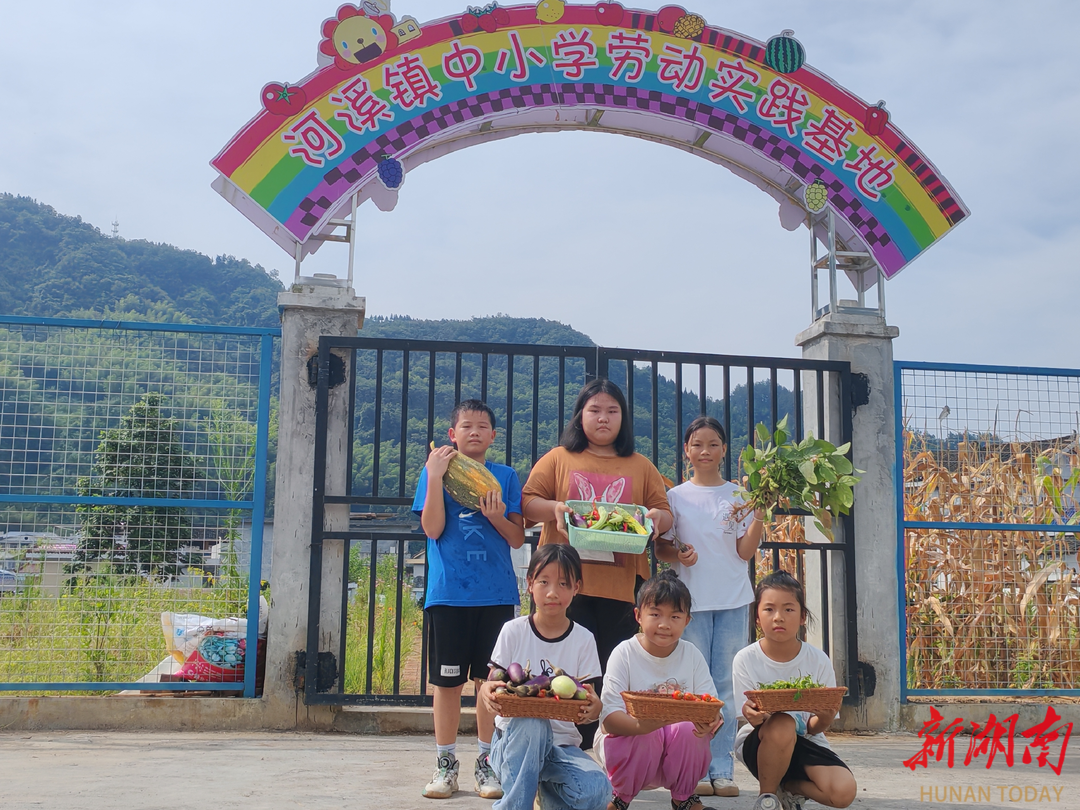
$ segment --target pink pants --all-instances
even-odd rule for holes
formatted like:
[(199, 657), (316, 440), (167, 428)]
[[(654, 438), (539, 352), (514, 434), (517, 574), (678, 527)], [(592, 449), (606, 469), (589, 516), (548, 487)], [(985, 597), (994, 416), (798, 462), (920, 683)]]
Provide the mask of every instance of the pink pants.
[(615, 794), (624, 801), (632, 801), (642, 789), (666, 788), (671, 791), (672, 799), (679, 803), (693, 795), (698, 783), (708, 772), (711, 757), (709, 737), (696, 737), (692, 722), (681, 722), (663, 727), (646, 735), (624, 737), (606, 736), (603, 747), (606, 768)]

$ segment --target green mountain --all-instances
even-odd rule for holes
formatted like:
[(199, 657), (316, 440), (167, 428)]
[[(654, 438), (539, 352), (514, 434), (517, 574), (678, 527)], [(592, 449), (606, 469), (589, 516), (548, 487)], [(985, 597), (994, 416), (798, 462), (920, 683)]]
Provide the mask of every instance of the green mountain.
[(210, 257), (168, 245), (106, 236), (80, 218), (61, 215), (52, 208), (26, 197), (0, 193), (0, 313), (25, 316), (109, 318), (238, 326), (277, 326), (277, 293), (283, 289), (281, 283), (260, 266), (229, 256)]
[[(0, 329), (0, 491), (72, 493), (93, 462), (100, 438), (92, 428), (105, 414), (113, 425), (141, 395), (164, 394), (163, 410), (178, 419), (185, 450), (203, 461), (194, 493), (207, 498), (224, 495), (207, 428), (215, 407), (225, 407), (244, 425), (254, 422), (257, 402), (257, 366), (251, 345), (213, 336), (144, 334), (119, 340), (112, 332), (91, 330), (74, 342), (61, 330), (16, 326)], [(282, 284), (259, 267), (232, 257), (211, 258), (167, 245), (108, 237), (90, 225), (27, 198), (0, 193), (0, 313), (31, 316), (103, 318), (226, 325), (278, 326), (277, 296)], [(384, 351), (380, 402), (376, 394), (377, 356), (371, 349), (358, 352), (353, 493), (383, 497), (410, 497), (431, 439), (445, 440), (448, 414), (456, 397), (454, 354), (439, 352), (435, 361), (433, 425), (427, 424), (430, 363), (425, 354), (410, 357), (407, 399), (408, 417), (402, 425), (402, 351)], [(507, 356), (491, 354), (485, 371), (479, 354), (462, 352), (460, 397), (485, 397), (496, 413), (501, 433), (489, 457), (510, 462), (525, 477), (534, 457), (557, 443), (560, 429), (556, 359), (542, 359), (535, 393), (531, 357), (515, 357), (511, 403), (507, 396)], [(500, 315), (464, 320), (421, 320), (406, 316), (368, 317), (361, 337), (505, 344), (595, 346), (588, 336), (558, 321)], [(668, 477), (678, 479), (682, 437), (676, 435), (676, 386), (663, 376), (657, 380), (657, 466)], [(639, 451), (651, 456), (654, 442), (652, 384), (648, 367), (634, 368), (634, 422)], [(709, 397), (704, 410), (721, 420), (730, 411), (732, 461), (747, 441), (748, 390), (742, 385), (733, 388), (729, 402)], [(584, 363), (568, 358), (563, 412), (567, 415), (584, 379)], [(702, 411), (697, 395), (685, 390), (680, 400), (683, 426)], [(768, 385), (754, 388), (755, 422), (772, 411)], [(792, 412), (792, 391), (778, 387), (776, 408), (781, 416)], [(612, 362), (611, 377), (625, 386), (626, 362)], [(375, 469), (376, 434), (380, 445), (379, 468)], [(276, 436), (271, 436), (270, 463), (275, 455)], [(28, 514), (21, 523), (38, 522)]]

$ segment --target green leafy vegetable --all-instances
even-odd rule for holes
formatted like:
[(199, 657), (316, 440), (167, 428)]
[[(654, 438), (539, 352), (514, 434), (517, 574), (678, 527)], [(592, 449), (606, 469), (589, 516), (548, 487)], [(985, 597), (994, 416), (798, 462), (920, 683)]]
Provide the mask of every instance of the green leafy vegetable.
[(823, 684), (814, 681), (810, 675), (805, 675), (795, 680), (777, 680), (768, 684), (758, 683), (758, 689), (760, 690), (799, 689), (823, 688)]
[(768, 523), (777, 509), (802, 509), (813, 514), (815, 526), (832, 541), (832, 519), (848, 513), (853, 505), (853, 487), (860, 479), (847, 456), (851, 444), (837, 447), (826, 441), (814, 438), (811, 432), (802, 442), (789, 441), (786, 415), (778, 424), (775, 432), (771, 434), (765, 424), (759, 423), (755, 429), (756, 442), (754, 446), (747, 445), (741, 457), (747, 485), (740, 491), (748, 510), (762, 510)]

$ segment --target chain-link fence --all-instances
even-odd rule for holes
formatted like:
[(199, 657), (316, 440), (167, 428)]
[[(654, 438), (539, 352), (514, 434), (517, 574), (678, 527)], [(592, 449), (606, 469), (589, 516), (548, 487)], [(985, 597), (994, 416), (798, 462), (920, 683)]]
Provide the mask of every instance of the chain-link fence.
[(1059, 693), (1080, 689), (1080, 570), (1077, 566), (1077, 502), (1080, 497), (1080, 371), (900, 363), (896, 364), (900, 519), (902, 628), (906, 638), (906, 694), (1014, 694), (1018, 691)]
[[(271, 399), (272, 330), (30, 319), (0, 316), (0, 691), (239, 689), (254, 695), (256, 667), (247, 667), (243, 683), (229, 682), (229, 665), (256, 643)], [(194, 617), (217, 620), (221, 634), (199, 670), (181, 671), (191, 631), (206, 622)], [(201, 677), (199, 684), (178, 680), (189, 675)]]

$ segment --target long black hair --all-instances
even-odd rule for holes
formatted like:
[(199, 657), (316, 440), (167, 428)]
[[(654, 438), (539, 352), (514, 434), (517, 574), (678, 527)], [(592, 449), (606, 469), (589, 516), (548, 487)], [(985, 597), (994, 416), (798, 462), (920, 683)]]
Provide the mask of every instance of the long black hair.
[(560, 438), (560, 445), (571, 452), (582, 452), (588, 447), (589, 443), (582, 426), (582, 414), (589, 400), (600, 394), (607, 394), (616, 400), (622, 415), (620, 428), (613, 445), (617, 455), (621, 457), (630, 457), (635, 451), (632, 421), (625, 398), (621, 389), (607, 378), (598, 377), (585, 385), (574, 402), (572, 416)]

